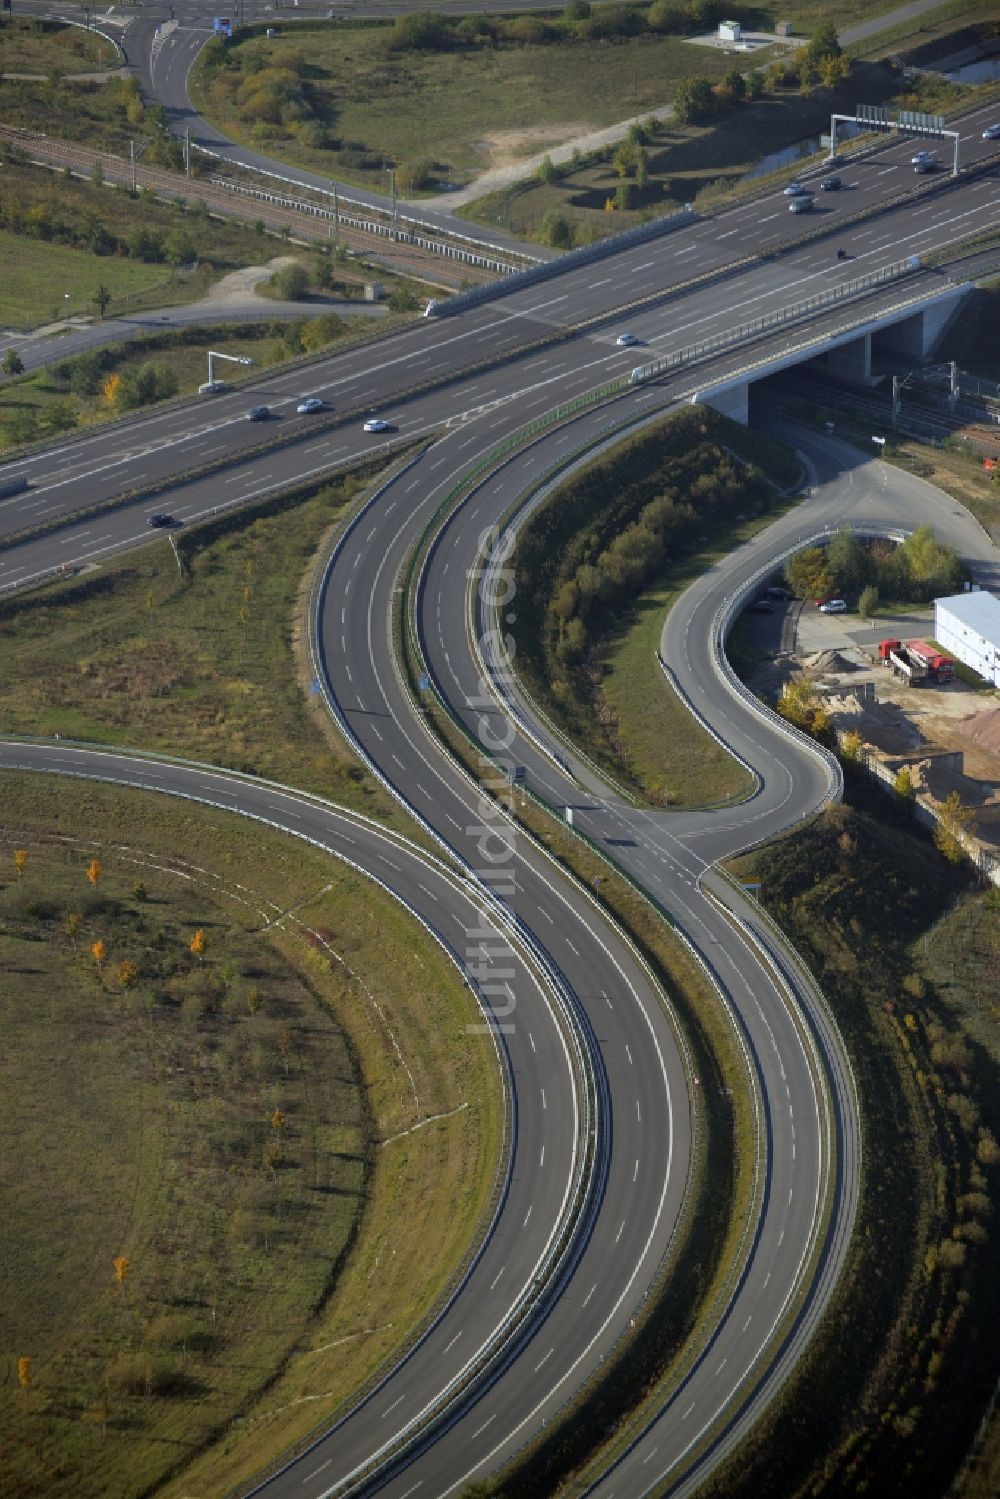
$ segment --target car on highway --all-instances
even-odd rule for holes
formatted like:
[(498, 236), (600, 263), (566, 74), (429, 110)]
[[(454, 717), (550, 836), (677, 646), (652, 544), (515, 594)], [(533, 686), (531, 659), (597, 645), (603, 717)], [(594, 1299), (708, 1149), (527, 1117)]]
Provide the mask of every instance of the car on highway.
[(808, 190), (803, 184), (797, 181), (792, 181), (784, 188), (784, 196), (794, 197), (806, 194)]
[(147, 516), (147, 525), (151, 527), (158, 528), (169, 527), (175, 524), (174, 518), (171, 514), (162, 512), (154, 512)]
[(830, 599), (819, 605), (819, 612), (826, 614), (838, 614), (847, 612), (847, 603), (842, 599)]
[(823, 191), (836, 191), (841, 189), (842, 185), (842, 180), (839, 176), (833, 175), (822, 180), (820, 186)]
[(938, 168), (938, 163), (934, 158), (929, 158), (915, 164), (914, 171), (919, 174), (926, 174), (935, 172)]
[(813, 209), (814, 203), (814, 199), (809, 195), (796, 197), (789, 203), (789, 211), (796, 214), (809, 212)]
[(373, 418), (366, 421), (363, 426), (363, 430), (367, 433), (380, 433), (389, 432), (393, 430), (392, 424), (386, 420), (379, 418)]
[(312, 414), (324, 410), (325, 402), (320, 398), (310, 397), (312, 398), (306, 398), (299, 402), (296, 409), (298, 414)]
[(986, 128), (982, 134), (982, 139), (989, 140), (1000, 139), (1000, 124), (994, 124)]
[(198, 393), (202, 395), (209, 394), (216, 394), (225, 391), (227, 387), (226, 381), (216, 380), (212, 380), (202, 383), (198, 388)]
[(621, 347), (633, 347), (639, 344), (640, 341), (637, 336), (630, 332), (626, 331), (618, 335), (616, 339), (616, 344)]
[(934, 160), (932, 153), (921, 148), (911, 159), (911, 165), (916, 166), (923, 162)]
[(265, 420), (270, 416), (270, 408), (266, 405), (257, 405), (250, 408), (247, 413), (247, 419), (253, 422)]

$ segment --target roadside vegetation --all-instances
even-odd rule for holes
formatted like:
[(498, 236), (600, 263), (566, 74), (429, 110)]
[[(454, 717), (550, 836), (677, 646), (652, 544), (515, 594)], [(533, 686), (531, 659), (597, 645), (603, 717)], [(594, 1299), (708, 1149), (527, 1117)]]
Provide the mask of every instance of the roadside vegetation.
[(0, 142), (0, 250), (6, 271), (0, 283), (0, 326), (25, 329), (73, 316), (108, 317), (148, 307), (173, 305), (202, 299), (221, 274), (262, 263), (276, 253), (274, 239), (252, 225), (210, 217), (202, 207), (162, 201), (144, 189), (134, 197), (127, 191), (24, 163), (8, 142)]
[(0, 702), (6, 732), (31, 733), (174, 753), (258, 774), (325, 795), (403, 828), (406, 817), (360, 766), (330, 726), (318, 698), (307, 691), (311, 676), (302, 651), (302, 592), (321, 538), (346, 518), (372, 472), (361, 470), (301, 494), (264, 504), (175, 534), (183, 577), (167, 539), (101, 565), (100, 570), (33, 593), (0, 602), (5, 657)]
[(517, 668), (531, 694), (573, 742), (625, 786), (661, 805), (688, 805), (738, 795), (750, 788), (746, 773), (696, 721), (660, 673), (655, 659), (664, 615), (686, 585), (708, 565), (716, 546), (725, 550), (766, 523), (781, 500), (764, 473), (780, 470), (786, 483), (798, 475), (797, 462), (778, 444), (747, 432), (705, 407), (671, 416), (598, 457), (559, 487), (520, 529), (513, 561), (518, 586)]
[(0, 1004), (5, 1042), (0, 1071), (11, 1128), (2, 1171), (6, 1210), (0, 1228), (0, 1311), (7, 1372), (0, 1395), (0, 1486), (6, 1494), (61, 1496), (226, 1491), (360, 1387), (428, 1312), (461, 1261), (489, 1196), (501, 1136), (497, 1071), (490, 1046), (467, 1030), (475, 1002), (442, 952), (388, 896), (330, 858), (248, 821), (165, 797), (76, 782), (8, 772), (0, 775)]
[(1000, 1317), (1000, 1294), (990, 1245), (1000, 1166), (1000, 1046), (997, 1028), (998, 892), (977, 887), (967, 864), (950, 862), (912, 822), (906, 800), (888, 798), (847, 761), (847, 802), (736, 865), (737, 876), (761, 881), (763, 901), (809, 962), (838, 1020), (854, 1065), (863, 1117), (862, 1199), (849, 1263), (819, 1334), (802, 1360), (780, 1405), (760, 1424), (708, 1492), (733, 1499), (764, 1494), (869, 1492), (887, 1495), (945, 1494), (972, 1440), (996, 1380), (995, 1344), (985, 1333)]
[[(0, 387), (0, 447), (14, 447), (84, 426), (90, 426), (176, 395), (193, 395), (207, 376), (207, 349), (222, 347), (252, 361), (257, 368), (271, 368), (300, 355), (321, 351), (355, 332), (357, 321), (333, 311), (310, 318), (212, 325), (207, 323), (167, 332), (146, 334), (121, 343), (113, 343), (56, 363)], [(365, 318), (363, 331), (373, 325)]]
[(118, 68), (120, 60), (114, 46), (97, 32), (80, 26), (66, 26), (54, 21), (8, 15), (0, 23), (0, 74), (40, 74), (50, 85), (77, 73)]
[(938, 540), (932, 527), (923, 524), (897, 545), (888, 540), (859, 538), (848, 528), (837, 532), (826, 544), (807, 547), (794, 554), (784, 567), (784, 580), (796, 598), (821, 602), (835, 595), (855, 604), (863, 618), (873, 617), (881, 606), (927, 604), (937, 597), (959, 592), (966, 575), (960, 558), (954, 549)]

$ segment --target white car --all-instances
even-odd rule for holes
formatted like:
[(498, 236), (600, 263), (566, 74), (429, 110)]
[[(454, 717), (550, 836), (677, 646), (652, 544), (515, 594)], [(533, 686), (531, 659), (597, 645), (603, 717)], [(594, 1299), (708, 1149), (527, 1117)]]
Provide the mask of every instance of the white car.
[(986, 128), (982, 134), (982, 139), (989, 140), (1000, 139), (1000, 124), (995, 124)]
[(911, 159), (911, 165), (917, 166), (922, 163), (932, 161), (934, 158), (932, 153), (926, 150), (919, 150)]
[(617, 336), (616, 344), (621, 347), (632, 347), (638, 345), (640, 341), (637, 336), (629, 332), (623, 332)]
[(312, 414), (324, 410), (324, 403), (322, 399), (318, 398), (305, 398), (297, 406), (297, 414)]
[(392, 431), (392, 425), (386, 420), (379, 418), (373, 418), (364, 422), (363, 430), (367, 433), (380, 433)]
[(801, 182), (793, 181), (788, 184), (784, 190), (784, 196), (794, 197), (804, 195), (809, 191)]
[(819, 606), (819, 612), (826, 614), (837, 614), (847, 612), (847, 605), (845, 601), (841, 599), (830, 599)]

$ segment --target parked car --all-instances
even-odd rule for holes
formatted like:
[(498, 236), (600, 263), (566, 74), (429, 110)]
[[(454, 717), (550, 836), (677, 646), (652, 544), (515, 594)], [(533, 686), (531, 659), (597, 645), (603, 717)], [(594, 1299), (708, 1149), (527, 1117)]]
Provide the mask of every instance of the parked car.
[(794, 198), (789, 205), (789, 211), (797, 214), (809, 212), (813, 209), (814, 201), (812, 197), (807, 195)]
[(156, 528), (169, 527), (174, 524), (174, 518), (170, 513), (154, 512), (147, 516), (147, 525)]
[(776, 585), (771, 585), (766, 590), (766, 597), (773, 600), (780, 601), (785, 601), (790, 600), (793, 596), (792, 591), (784, 586)]
[(748, 612), (765, 613), (771, 613), (773, 607), (771, 601), (765, 597), (754, 600), (748, 607)]
[(638, 345), (640, 341), (637, 336), (629, 332), (623, 332), (617, 336), (616, 344), (621, 347), (632, 347)]
[(995, 124), (987, 127), (982, 134), (983, 140), (989, 140), (1000, 139), (1000, 124)]
[(312, 397), (303, 399), (297, 406), (297, 412), (300, 414), (311, 414), (319, 412), (323, 410), (325, 406), (325, 402), (319, 398)]
[(266, 420), (270, 414), (270, 408), (266, 405), (256, 405), (248, 410), (247, 415), (247, 419), (252, 422)]
[(785, 196), (793, 197), (800, 196), (807, 193), (808, 189), (801, 183), (797, 181), (792, 181), (785, 187), (784, 192)]
[(387, 421), (380, 418), (373, 418), (364, 422), (363, 430), (368, 433), (380, 433), (392, 431), (394, 427)]
[(838, 614), (847, 612), (847, 605), (845, 601), (841, 599), (830, 599), (823, 603), (819, 607), (819, 612), (826, 614)]
[(833, 175), (822, 180), (820, 186), (823, 191), (834, 191), (839, 190), (842, 186), (842, 180), (839, 176)]

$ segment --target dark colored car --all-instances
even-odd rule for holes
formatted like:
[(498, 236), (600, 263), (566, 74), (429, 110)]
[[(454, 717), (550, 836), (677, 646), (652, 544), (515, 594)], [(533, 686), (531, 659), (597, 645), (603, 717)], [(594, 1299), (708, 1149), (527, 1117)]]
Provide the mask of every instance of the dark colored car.
[(758, 598), (748, 606), (749, 612), (764, 613), (771, 613), (773, 607), (771, 601), (766, 598)]
[(247, 413), (247, 419), (251, 421), (258, 421), (265, 420), (270, 416), (270, 411), (268, 405), (259, 405), (251, 408)]
[(839, 176), (833, 175), (822, 180), (820, 186), (823, 191), (834, 191), (839, 190), (842, 186), (842, 180)]
[(152, 527), (159, 528), (172, 526), (174, 523), (174, 517), (168, 513), (156, 512), (150, 514), (147, 518), (147, 524)]

